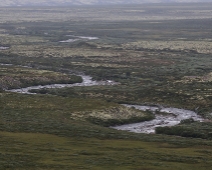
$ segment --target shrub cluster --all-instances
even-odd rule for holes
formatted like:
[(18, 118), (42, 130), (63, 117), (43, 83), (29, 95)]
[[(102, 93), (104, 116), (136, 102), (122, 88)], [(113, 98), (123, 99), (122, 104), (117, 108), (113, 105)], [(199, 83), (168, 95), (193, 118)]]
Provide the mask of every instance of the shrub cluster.
[(199, 138), (206, 139), (212, 139), (212, 123), (210, 122), (196, 122), (191, 119), (186, 119), (188, 120), (182, 120), (180, 124), (172, 127), (157, 127), (156, 129), (156, 133), (159, 134), (173, 135), (185, 137)]

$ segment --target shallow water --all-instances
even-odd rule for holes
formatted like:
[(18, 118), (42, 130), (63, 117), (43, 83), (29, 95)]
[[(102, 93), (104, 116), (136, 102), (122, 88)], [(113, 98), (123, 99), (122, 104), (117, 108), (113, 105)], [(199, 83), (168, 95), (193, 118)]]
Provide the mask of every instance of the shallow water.
[(0, 50), (5, 50), (10, 48), (8, 47), (6, 47), (0, 46)]
[(93, 40), (100, 39), (97, 37), (93, 37), (81, 36), (76, 36), (79, 38), (84, 39)]
[(174, 108), (163, 108), (155, 106), (148, 106), (130, 105), (125, 105), (123, 106), (129, 107), (133, 107), (139, 110), (146, 111), (148, 110), (153, 112), (158, 111), (165, 113), (170, 113), (165, 115), (159, 114), (155, 114), (155, 119), (150, 121), (145, 121), (145, 122), (129, 124), (118, 126), (111, 127), (118, 130), (124, 130), (137, 133), (155, 133), (155, 129), (156, 127), (173, 126), (179, 124), (181, 120), (192, 118), (196, 121), (203, 121), (204, 119), (202, 118), (194, 112), (189, 110)]
[[(164, 113), (169, 113), (164, 115), (160, 114), (155, 114), (155, 118), (154, 120), (137, 123), (129, 124), (118, 126), (110, 127), (119, 130), (124, 130), (137, 133), (155, 133), (155, 128), (157, 127), (172, 126), (179, 124), (181, 120), (183, 120), (191, 118), (195, 120), (196, 121), (204, 121), (204, 119), (202, 118), (196, 113), (192, 111), (183, 109), (173, 108), (172, 107), (166, 108), (162, 106), (152, 106), (134, 105), (130, 105), (124, 104), (124, 106), (129, 107), (133, 107), (136, 109), (144, 111), (150, 111), (154, 113), (157, 111)], [(28, 94), (34, 94), (36, 93), (31, 93), (28, 91), (34, 89), (53, 88), (62, 88), (66, 87), (85, 86), (106, 85), (112, 85), (119, 84), (115, 82), (110, 80), (104, 81), (96, 81), (92, 80), (92, 77), (84, 75), (77, 75), (82, 77), (83, 81), (82, 83), (66, 84), (55, 84), (40, 86), (42, 85), (27, 87), (25, 88), (8, 90), (6, 91), (12, 92)], [(4, 64), (0, 63), (0, 65), (12, 65), (10, 64)]]
[(79, 36), (71, 35), (67, 35), (65, 36), (73, 37), (77, 37), (78, 38), (91, 40), (100, 39), (98, 37), (84, 36)]
[(0, 65), (5, 66), (11, 66), (13, 64), (8, 64), (0, 63)]
[(19, 93), (32, 94), (36, 94), (34, 93), (30, 93), (29, 90), (36, 89), (40, 89), (47, 88), (51, 89), (52, 88), (61, 88), (68, 87), (83, 86), (87, 86), (104, 85), (113, 85), (118, 84), (113, 81), (109, 80), (105, 81), (94, 81), (93, 82), (92, 77), (84, 75), (77, 75), (82, 77), (83, 81), (82, 83), (66, 84), (57, 84), (45, 85), (41, 86), (43, 85), (34, 86), (18, 89), (7, 90), (7, 91)]
[(96, 40), (100, 38), (97, 37), (83, 36), (68, 35), (65, 36), (74, 37), (71, 39), (60, 41), (58, 42), (66, 43), (70, 43), (81, 40), (85, 39), (90, 40)]
[(60, 41), (58, 42), (66, 43), (70, 43), (81, 40), (79, 39), (67, 39), (69, 40)]

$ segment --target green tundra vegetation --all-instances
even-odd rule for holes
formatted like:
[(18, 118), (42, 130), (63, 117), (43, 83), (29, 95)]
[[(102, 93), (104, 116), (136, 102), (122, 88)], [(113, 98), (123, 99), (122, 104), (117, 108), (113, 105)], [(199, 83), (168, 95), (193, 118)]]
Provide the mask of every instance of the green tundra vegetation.
[[(211, 169), (212, 163), (212, 113), (212, 64), (211, 60), (212, 52), (211, 17), (212, 3), (194, 5), (153, 5), (100, 7), (22, 8), (1, 8), (0, 31), (0, 169), (50, 169), (82, 169), (99, 170), (103, 169), (126, 170), (130, 169), (135, 170), (206, 170)], [(191, 119), (182, 121), (179, 125), (172, 127), (158, 127), (155, 134), (138, 134), (112, 129), (110, 126), (155, 119), (151, 112), (121, 106), (125, 104), (153, 105), (157, 104), (167, 106), (187, 109), (195, 111), (204, 118), (206, 122), (196, 122)], [(106, 85), (86, 86), (56, 89), (48, 89), (30, 90), (39, 94), (24, 94), (14, 93), (4, 90), (32, 86), (59, 83), (71, 83), (82, 82), (80, 74), (91, 75), (95, 81), (104, 81), (111, 80), (118, 83), (114, 85)]]
[(0, 80), (1, 88), (4, 89), (10, 89), (27, 87), (35, 85), (45, 85), (57, 83), (64, 84), (70, 83), (70, 84), (82, 82), (82, 78), (78, 76), (73, 75), (63, 74), (62, 73), (45, 70), (40, 70), (18, 66), (8, 66), (2, 65), (0, 69)]

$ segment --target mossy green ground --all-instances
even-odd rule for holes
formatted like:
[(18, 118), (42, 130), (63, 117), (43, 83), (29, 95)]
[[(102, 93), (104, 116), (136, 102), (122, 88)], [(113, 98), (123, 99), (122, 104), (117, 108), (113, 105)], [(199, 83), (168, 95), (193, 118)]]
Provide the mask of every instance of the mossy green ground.
[[(211, 23), (210, 5), (197, 6), (188, 4), (183, 9), (190, 20), (181, 20), (185, 13), (181, 11), (183, 6), (129, 6), (98, 8), (83, 8), (68, 9), (64, 8), (1, 8), (0, 35), (0, 46), (10, 47), (0, 51), (0, 63), (8, 64), (14, 64), (15, 74), (12, 74), (14, 70), (1, 71), (1, 75), (10, 76), (12, 80), (22, 78), (23, 85), (33, 85), (43, 78), (47, 78), (51, 74), (43, 75), (43, 69), (50, 70), (53, 76), (50, 83), (57, 78), (61, 78), (59, 71), (70, 70), (86, 73), (97, 80), (113, 80), (120, 83), (115, 86), (77, 87), (73, 88), (56, 90), (44, 90), (47, 95), (29, 95), (8, 93), (4, 92), (0, 94), (0, 169), (98, 169), (170, 170), (187, 170), (191, 169), (205, 170), (211, 169), (212, 144), (211, 140), (152, 134), (137, 134), (115, 130), (103, 126), (99, 119), (108, 126), (116, 120), (120, 121), (120, 116), (126, 117), (122, 123), (135, 114), (137, 119), (149, 117), (148, 113), (124, 109), (117, 103), (141, 104), (145, 102), (195, 110), (206, 118), (211, 119), (212, 104), (211, 99), (211, 74), (212, 70), (211, 59)], [(197, 124), (183, 125), (183, 129), (190, 127), (195, 131), (201, 130), (201, 133), (210, 133), (211, 122)], [(77, 36), (92, 36), (100, 38), (94, 41), (82, 40), (71, 43), (64, 43), (58, 42), (69, 39), (69, 34)], [(31, 83), (30, 79), (32, 74), (39, 79)], [(23, 73), (23, 68), (17, 65), (29, 66), (35, 69), (25, 68)], [(169, 15), (171, 20), (164, 19), (164, 14)], [(1, 65), (1, 69), (7, 67)], [(159, 18), (154, 18), (160, 14)], [(18, 78), (16, 73), (20, 73)]]
[(185, 169), (187, 170), (210, 169), (212, 163), (211, 160), (212, 147), (204, 146), (196, 146), (180, 148), (178, 146), (165, 143), (158, 143), (129, 140), (118, 139), (103, 140), (95, 138), (85, 138), (59, 137), (54, 135), (35, 133), (18, 133), (0, 132), (1, 165), (0, 166), (1, 169), (74, 169), (88, 169), (92, 170), (109, 169), (120, 170), (125, 169), (158, 170), (171, 169), (176, 170)]
[[(47, 95), (23, 95), (19, 94), (1, 93), (0, 148), (0, 169), (92, 169), (115, 169), (133, 169), (158, 170), (171, 169), (175, 170), (186, 169), (208, 169), (212, 164), (212, 142), (198, 139), (188, 139), (177, 137), (173, 137), (158, 135), (135, 134), (111, 129), (106, 127), (98, 126), (83, 120), (84, 112), (89, 113), (89, 110), (99, 110), (119, 107), (117, 104), (109, 102), (91, 99), (85, 99), (62, 97)], [(80, 119), (73, 119), (77, 118), (76, 113), (81, 114)]]
[(1, 65), (0, 72), (0, 89), (6, 89), (19, 88), (33, 86), (38, 85), (42, 85), (58, 83), (70, 83), (70, 84), (74, 83), (78, 83), (82, 82), (82, 78), (78, 76), (62, 73), (51, 71), (32, 68), (27, 68), (22, 66), (6, 65)]

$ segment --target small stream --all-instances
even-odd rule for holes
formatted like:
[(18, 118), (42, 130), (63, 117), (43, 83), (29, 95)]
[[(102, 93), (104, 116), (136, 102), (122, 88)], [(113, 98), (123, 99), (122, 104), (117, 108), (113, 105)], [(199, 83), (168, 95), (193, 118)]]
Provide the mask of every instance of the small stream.
[(9, 49), (9, 47), (0, 46), (0, 50), (4, 50)]
[(167, 108), (160, 106), (148, 106), (130, 105), (125, 105), (123, 106), (129, 107), (133, 107), (136, 109), (144, 111), (148, 111), (147, 110), (152, 112), (155, 113), (155, 111), (158, 111), (162, 113), (168, 113), (166, 114), (155, 114), (155, 119), (151, 120), (152, 121), (147, 121), (139, 123), (128, 124), (119, 126), (117, 126), (111, 127), (118, 130), (124, 130), (137, 133), (155, 133), (155, 128), (158, 127), (170, 126), (174, 126), (180, 123), (181, 120), (192, 118), (193, 119), (196, 121), (204, 121), (204, 119), (202, 118), (194, 112), (189, 110), (174, 108)]
[(76, 41), (85, 40), (96, 40), (100, 38), (96, 37), (84, 36), (77, 36), (71, 35), (67, 35), (65, 36), (72, 37), (71, 39), (59, 41), (59, 42), (64, 43), (71, 43)]
[[(155, 133), (155, 128), (158, 127), (170, 126), (174, 126), (180, 123), (181, 120), (192, 118), (196, 121), (204, 121), (204, 119), (202, 118), (193, 111), (188, 110), (169, 107), (157, 106), (151, 106), (133, 105), (129, 105), (125, 104), (122, 106), (129, 107), (133, 107), (136, 109), (144, 111), (150, 111), (154, 113), (156, 118), (152, 120), (139, 123), (135, 123), (118, 126), (110, 127), (119, 130), (124, 130), (136, 133)], [(114, 85), (119, 84), (115, 82), (110, 80), (102, 81), (94, 81), (91, 76), (83, 75), (79, 75), (77, 76), (81, 76), (83, 80), (82, 83), (66, 84), (61, 84), (41, 85), (28, 87), (24, 88), (8, 90), (6, 91), (13, 92), (27, 94), (37, 94), (35, 93), (30, 93), (29, 91), (33, 89), (54, 88), (74, 87), (77, 86), (87, 86), (108, 85)], [(156, 111), (158, 111), (161, 113), (166, 113), (164, 114), (155, 114)], [(4, 64), (0, 63), (0, 65), (12, 65), (10, 64)], [(24, 67), (26, 66), (21, 66)]]
[(50, 88), (48, 89), (55, 88), (62, 88), (67, 87), (84, 86), (89, 86), (106, 85), (114, 85), (118, 83), (115, 82), (110, 80), (104, 81), (96, 81), (92, 80), (92, 77), (84, 75), (79, 75), (77, 76), (81, 76), (83, 80), (82, 83), (66, 84), (58, 84), (44, 85), (32, 86), (24, 88), (8, 90), (6, 91), (12, 92), (28, 94), (36, 94), (34, 93), (30, 93), (29, 91), (33, 89), (37, 89)]

